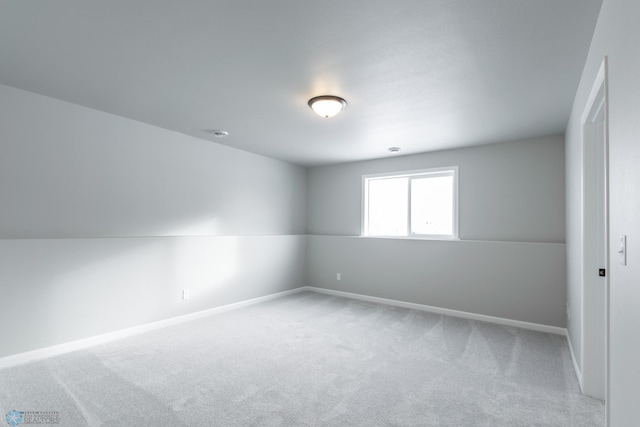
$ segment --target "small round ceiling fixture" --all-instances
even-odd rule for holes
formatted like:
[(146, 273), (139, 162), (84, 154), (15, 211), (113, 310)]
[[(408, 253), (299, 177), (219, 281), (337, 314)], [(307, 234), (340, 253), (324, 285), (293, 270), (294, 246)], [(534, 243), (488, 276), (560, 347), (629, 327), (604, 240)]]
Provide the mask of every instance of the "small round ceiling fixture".
[(211, 129), (205, 132), (209, 133), (217, 138), (224, 138), (228, 136), (229, 136), (229, 132), (228, 132), (225, 130)]
[(226, 131), (222, 130), (209, 130), (208, 132), (212, 134), (214, 137), (221, 138), (227, 137), (230, 134)]
[(392, 147), (388, 148), (388, 152), (389, 151), (392, 153), (397, 153), (402, 149), (399, 147)]
[(308, 101), (309, 108), (310, 106), (314, 112), (320, 116), (325, 118), (329, 118), (335, 116), (347, 106), (347, 102), (342, 98), (337, 96), (327, 95), (323, 95), (312, 98)]

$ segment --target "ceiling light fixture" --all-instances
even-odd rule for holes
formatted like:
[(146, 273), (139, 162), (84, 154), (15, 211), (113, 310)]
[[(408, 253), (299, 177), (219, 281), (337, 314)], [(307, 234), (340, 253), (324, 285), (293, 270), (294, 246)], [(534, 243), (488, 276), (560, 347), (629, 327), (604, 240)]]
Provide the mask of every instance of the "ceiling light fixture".
[(399, 147), (392, 147), (388, 148), (388, 152), (389, 151), (392, 153), (397, 153), (402, 149)]
[(229, 133), (227, 131), (221, 130), (208, 130), (210, 131), (206, 131), (211, 134), (215, 137), (219, 138), (223, 138), (227, 136), (228, 136)]
[(347, 106), (347, 102), (342, 98), (336, 96), (326, 95), (311, 98), (308, 102), (308, 106), (312, 108), (315, 113), (322, 117), (329, 118), (334, 116), (337, 114)]

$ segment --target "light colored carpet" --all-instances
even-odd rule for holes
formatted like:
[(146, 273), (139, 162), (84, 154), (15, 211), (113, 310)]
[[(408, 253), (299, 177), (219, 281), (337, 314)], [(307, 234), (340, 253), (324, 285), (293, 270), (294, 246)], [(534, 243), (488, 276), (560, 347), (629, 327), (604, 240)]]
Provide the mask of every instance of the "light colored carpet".
[(561, 426), (603, 426), (603, 403), (580, 395), (564, 337), (308, 292), (304, 292), (56, 357), (0, 371), (0, 408), (3, 417), (8, 410), (58, 411), (61, 426), (107, 425), (156, 426)]

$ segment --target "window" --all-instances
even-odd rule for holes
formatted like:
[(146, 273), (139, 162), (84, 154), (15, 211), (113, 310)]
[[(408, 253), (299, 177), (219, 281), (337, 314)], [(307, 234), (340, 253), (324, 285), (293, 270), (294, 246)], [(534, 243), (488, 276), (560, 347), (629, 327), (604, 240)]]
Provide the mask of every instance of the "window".
[(443, 239), (456, 239), (458, 234), (457, 219), (457, 167), (442, 168), (377, 175), (363, 176), (363, 235), (379, 237), (405, 237)]

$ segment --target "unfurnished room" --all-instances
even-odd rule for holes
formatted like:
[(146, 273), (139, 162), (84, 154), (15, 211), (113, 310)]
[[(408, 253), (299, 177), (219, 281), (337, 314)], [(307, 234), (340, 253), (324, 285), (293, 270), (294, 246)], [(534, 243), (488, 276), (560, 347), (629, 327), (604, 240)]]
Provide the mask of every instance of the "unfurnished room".
[(631, 427), (639, 425), (640, 379), (640, 117), (640, 1), (625, 0), (167, 1), (0, 0), (0, 422), (12, 427), (34, 424), (58, 426), (520, 426)]

